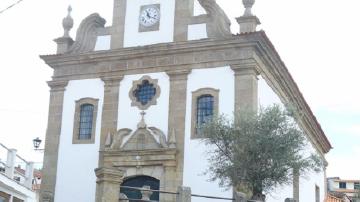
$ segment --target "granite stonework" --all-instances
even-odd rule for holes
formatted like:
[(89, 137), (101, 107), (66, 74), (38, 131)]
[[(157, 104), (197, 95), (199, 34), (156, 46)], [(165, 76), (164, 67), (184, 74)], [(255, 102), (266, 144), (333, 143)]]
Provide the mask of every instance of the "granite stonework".
[[(44, 159), (44, 167), (40, 202), (54, 201), (57, 170), (58, 151), (64, 98), (64, 93), (68, 81), (101, 78), (104, 84), (104, 95), (102, 109), (100, 138), (98, 167), (93, 174), (97, 176), (96, 202), (117, 202), (120, 197), (120, 185), (124, 180), (134, 176), (149, 176), (160, 180), (160, 190), (177, 192), (177, 195), (160, 194), (160, 202), (191, 202), (191, 189), (183, 186), (186, 123), (187, 100), (188, 76), (196, 69), (205, 69), (229, 66), (234, 73), (235, 111), (245, 108), (258, 109), (258, 79), (260, 74), (284, 103), (288, 103), (303, 114), (296, 119), (299, 125), (305, 132), (311, 142), (325, 160), (324, 156), (332, 147), (287, 69), (264, 31), (255, 31), (259, 21), (250, 11), (254, 0), (243, 0), (246, 7), (245, 14), (238, 19), (241, 35), (231, 35), (229, 21), (224, 12), (213, 0), (199, 2), (208, 14), (194, 17), (193, 12), (194, 0), (175, 1), (175, 13), (174, 42), (124, 48), (124, 37), (127, 0), (115, 0), (113, 24), (111, 27), (104, 27), (106, 21), (96, 14), (91, 15), (81, 23), (75, 42), (67, 35), (71, 27), (71, 18), (67, 16), (64, 36), (57, 39), (58, 49), (56, 55), (44, 55), (40, 57), (55, 71), (49, 84), (51, 88), (49, 116)], [(154, 126), (146, 126), (146, 112), (141, 113), (142, 118), (134, 131), (128, 128), (118, 128), (120, 85), (126, 75), (160, 73), (166, 73), (169, 81), (168, 119), (167, 134)], [(188, 26), (197, 23), (206, 23), (209, 38), (198, 40), (188, 41)], [(105, 34), (111, 35), (111, 50), (92, 51), (95, 45), (96, 37)], [(218, 101), (219, 93), (216, 89), (204, 88), (203, 90), (215, 95)], [(235, 201), (246, 201), (242, 194), (234, 193)], [(158, 104), (153, 99), (147, 107)], [(299, 197), (294, 190), (294, 197)], [(136, 103), (132, 107), (139, 107)], [(137, 86), (139, 81), (134, 81)]]

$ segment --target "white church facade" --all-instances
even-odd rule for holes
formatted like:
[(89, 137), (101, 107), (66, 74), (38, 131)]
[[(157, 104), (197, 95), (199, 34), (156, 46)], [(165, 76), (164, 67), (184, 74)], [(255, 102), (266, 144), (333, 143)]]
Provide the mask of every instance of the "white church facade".
[[(257, 108), (275, 103), (290, 104), (303, 115), (297, 119), (299, 126), (306, 132), (310, 149), (319, 153), (326, 165), (325, 154), (332, 148), (308, 105), (274, 47), (263, 31), (255, 31), (259, 21), (251, 12), (252, 0), (243, 1), (246, 8), (245, 14), (237, 19), (240, 26), (240, 34), (235, 35), (230, 32), (230, 22), (224, 11), (218, 6), (215, 0), (114, 0), (113, 25), (105, 28), (105, 20), (97, 14), (93, 14), (83, 20), (78, 29), (75, 41), (68, 35), (73, 23), (70, 14), (63, 21), (65, 32), (63, 36), (55, 40), (58, 45), (57, 54), (40, 56), (54, 71), (53, 80), (48, 82), (51, 89), (48, 124), (45, 149), (43, 174), (40, 202), (114, 202), (122, 198), (136, 198), (139, 194), (123, 187), (128, 186), (147, 186), (152, 189), (176, 192), (179, 186), (189, 187), (194, 194), (233, 198), (233, 190), (224, 190), (215, 182), (209, 182), (207, 176), (202, 173), (208, 168), (206, 149), (196, 128), (216, 114), (223, 114), (231, 116), (233, 112), (245, 107)], [(310, 173), (308, 178), (294, 179), (293, 185), (282, 187), (267, 197), (267, 201), (272, 202), (283, 201), (287, 198), (294, 198), (301, 202), (324, 201), (326, 189), (326, 167), (321, 173)], [(163, 202), (174, 201), (174, 196), (165, 194), (152, 194), (151, 200)], [(194, 202), (205, 202), (209, 199), (193, 198)]]

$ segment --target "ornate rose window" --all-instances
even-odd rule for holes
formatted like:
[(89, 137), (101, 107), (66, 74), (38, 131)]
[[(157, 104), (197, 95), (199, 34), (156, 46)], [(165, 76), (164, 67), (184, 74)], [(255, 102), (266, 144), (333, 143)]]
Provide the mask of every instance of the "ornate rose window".
[(132, 101), (131, 106), (137, 106), (140, 110), (144, 110), (148, 109), (151, 105), (155, 105), (157, 104), (157, 100), (160, 95), (160, 88), (158, 85), (158, 80), (156, 79), (151, 79), (151, 77), (147, 76), (143, 76), (140, 80), (136, 81), (133, 82), (133, 86), (129, 93), (130, 98)]

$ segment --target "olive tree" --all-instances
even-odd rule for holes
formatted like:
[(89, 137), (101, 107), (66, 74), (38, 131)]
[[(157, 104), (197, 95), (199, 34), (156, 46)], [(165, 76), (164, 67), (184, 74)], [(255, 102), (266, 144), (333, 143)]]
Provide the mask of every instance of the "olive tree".
[(220, 185), (224, 187), (244, 188), (252, 193), (252, 199), (259, 200), (265, 200), (265, 193), (269, 193), (278, 186), (292, 183), (293, 176), (294, 172), (301, 175), (311, 171), (319, 172), (322, 166), (322, 160), (317, 154), (313, 153), (305, 152), (308, 145), (303, 131), (299, 129), (293, 118), (291, 113), (277, 105), (274, 105), (266, 108), (261, 108), (257, 113), (250, 110), (243, 110), (238, 113), (231, 119), (224, 116), (217, 117), (210, 121), (201, 128), (201, 132), (204, 137), (205, 144), (209, 145), (208, 158), (210, 165), (206, 173), (210, 173), (210, 180), (215, 181), (219, 181)]

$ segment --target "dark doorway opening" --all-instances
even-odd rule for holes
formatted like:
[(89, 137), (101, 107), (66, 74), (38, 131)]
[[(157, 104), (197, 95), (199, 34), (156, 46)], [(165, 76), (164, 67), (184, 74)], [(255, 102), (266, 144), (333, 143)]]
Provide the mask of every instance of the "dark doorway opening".
[[(150, 186), (151, 191), (152, 190), (159, 190), (160, 188), (160, 181), (155, 178), (148, 176), (135, 176), (137, 177), (132, 177), (125, 180), (121, 185), (122, 186), (134, 187), (141, 188), (144, 186)], [(125, 188), (121, 187), (120, 192), (124, 194), (130, 199), (140, 199), (143, 197), (142, 196), (139, 190), (129, 189), (131, 188)], [(159, 192), (155, 192), (151, 195), (150, 200), (159, 201)], [(129, 202), (136, 202), (136, 200), (129, 200)]]

